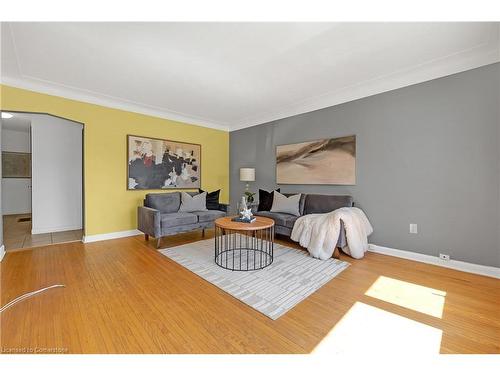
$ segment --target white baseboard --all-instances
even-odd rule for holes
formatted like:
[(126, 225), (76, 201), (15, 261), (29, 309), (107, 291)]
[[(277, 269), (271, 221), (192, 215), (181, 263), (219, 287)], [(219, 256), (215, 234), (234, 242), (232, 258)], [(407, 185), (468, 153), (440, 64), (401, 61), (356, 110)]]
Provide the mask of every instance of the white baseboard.
[(2, 245), (0, 247), (0, 263), (3, 259), (5, 254), (5, 247), (6, 246)]
[(424, 254), (401, 250), (394, 249), (373, 244), (369, 244), (369, 251), (376, 253), (412, 260), (420, 262), (444, 267), (466, 272), (492, 277), (500, 279), (500, 268), (475, 264), (454, 260), (444, 261), (438, 257)]
[(82, 226), (80, 225), (78, 226), (69, 226), (61, 227), (41, 228), (32, 228), (31, 234), (39, 234), (50, 233), (66, 231), (73, 230), (81, 230)]
[(131, 230), (116, 232), (107, 233), (94, 235), (84, 236), (83, 241), (85, 243), (114, 239), (122, 238), (142, 234), (142, 232), (136, 229), (132, 230)]

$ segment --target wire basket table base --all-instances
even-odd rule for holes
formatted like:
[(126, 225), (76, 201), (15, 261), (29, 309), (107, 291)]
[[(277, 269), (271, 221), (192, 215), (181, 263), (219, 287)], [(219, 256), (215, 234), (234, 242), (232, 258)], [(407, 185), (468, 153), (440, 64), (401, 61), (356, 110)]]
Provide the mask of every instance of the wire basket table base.
[(220, 227), (215, 225), (215, 263), (223, 268), (234, 271), (253, 271), (265, 268), (273, 263), (274, 239), (274, 225), (264, 229), (246, 230), (234, 230)]

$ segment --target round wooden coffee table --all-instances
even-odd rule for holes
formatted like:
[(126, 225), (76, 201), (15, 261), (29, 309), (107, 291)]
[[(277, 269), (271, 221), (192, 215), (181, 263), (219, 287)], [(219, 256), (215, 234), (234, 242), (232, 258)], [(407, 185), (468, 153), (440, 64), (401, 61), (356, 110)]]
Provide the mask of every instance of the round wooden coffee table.
[(252, 271), (265, 268), (273, 262), (274, 238), (274, 221), (269, 218), (256, 216), (256, 220), (251, 223), (233, 222), (231, 217), (226, 217), (215, 220), (215, 263), (223, 268), (234, 271)]

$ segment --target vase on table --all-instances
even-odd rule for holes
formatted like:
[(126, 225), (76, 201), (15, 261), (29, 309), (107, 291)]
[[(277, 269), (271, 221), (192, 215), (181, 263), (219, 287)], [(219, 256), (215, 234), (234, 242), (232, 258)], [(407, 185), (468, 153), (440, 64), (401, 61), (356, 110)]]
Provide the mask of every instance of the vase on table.
[(248, 206), (247, 205), (247, 201), (245, 196), (242, 196), (239, 201), (237, 209), (238, 209), (238, 213), (241, 217), (241, 212), (245, 210), (247, 210)]

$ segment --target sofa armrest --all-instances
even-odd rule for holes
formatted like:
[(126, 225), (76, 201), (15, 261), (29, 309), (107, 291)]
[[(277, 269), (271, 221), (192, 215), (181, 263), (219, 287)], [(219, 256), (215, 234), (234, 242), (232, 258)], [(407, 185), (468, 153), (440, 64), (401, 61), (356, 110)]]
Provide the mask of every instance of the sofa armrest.
[(138, 209), (138, 229), (144, 233), (152, 236), (156, 238), (161, 237), (161, 220), (160, 211), (148, 207), (140, 206)]
[(227, 204), (219, 203), (219, 210), (224, 212), (228, 213), (229, 208), (229, 204)]

